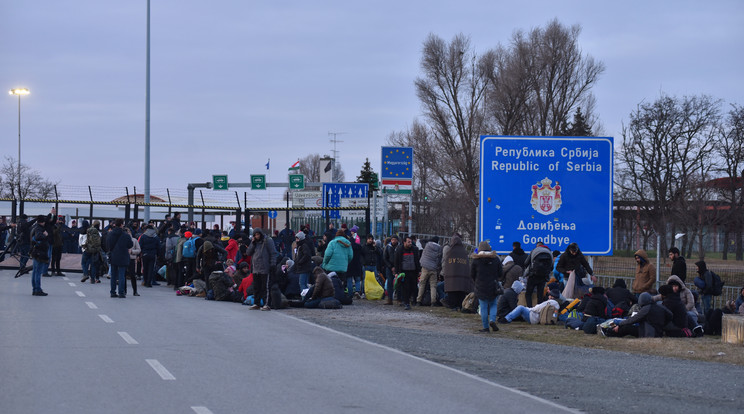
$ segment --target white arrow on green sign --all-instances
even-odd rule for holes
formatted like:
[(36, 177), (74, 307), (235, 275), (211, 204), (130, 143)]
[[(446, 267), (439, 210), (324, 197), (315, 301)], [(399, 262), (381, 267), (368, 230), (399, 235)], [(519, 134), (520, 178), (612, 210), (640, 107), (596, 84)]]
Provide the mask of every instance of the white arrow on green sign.
[(215, 190), (228, 190), (229, 185), (228, 182), (228, 176), (226, 175), (213, 175), (212, 188)]
[(251, 189), (254, 190), (265, 190), (266, 188), (266, 175), (251, 175)]
[(290, 174), (289, 177), (289, 185), (290, 189), (299, 190), (303, 189), (305, 188), (305, 184), (304, 175), (302, 174)]

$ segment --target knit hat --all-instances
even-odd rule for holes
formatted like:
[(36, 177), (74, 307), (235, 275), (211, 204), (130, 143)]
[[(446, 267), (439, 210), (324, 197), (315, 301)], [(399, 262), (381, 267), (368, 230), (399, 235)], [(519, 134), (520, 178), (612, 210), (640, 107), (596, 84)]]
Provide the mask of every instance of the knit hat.
[(320, 265), (323, 261), (323, 258), (320, 256), (312, 256), (311, 259), (316, 265)]
[(548, 294), (550, 294), (548, 295), (557, 299), (560, 298), (560, 292), (556, 289), (552, 289), (554, 290), (550, 290)]
[(198, 228), (194, 230), (194, 235), (198, 235), (197, 236), (202, 234), (202, 230)]
[(349, 230), (352, 232), (357, 233), (359, 229), (360, 228), (356, 225), (355, 225)]
[(250, 265), (246, 262), (241, 262), (238, 267), (239, 270), (244, 268), (248, 268), (249, 266)]
[(305, 233), (301, 231), (297, 233), (296, 234), (296, 238), (301, 241), (305, 239)]
[(184, 237), (188, 239), (192, 237), (193, 236), (192, 232), (188, 231), (187, 230), (184, 234)]
[(484, 251), (490, 251), (492, 250), (490, 245), (487, 240), (483, 240), (485, 241), (480, 242), (478, 246), (478, 250), (479, 252)]
[(659, 287), (658, 292), (660, 295), (664, 296), (668, 296), (668, 295), (673, 293), (673, 289), (671, 285), (666, 284)]

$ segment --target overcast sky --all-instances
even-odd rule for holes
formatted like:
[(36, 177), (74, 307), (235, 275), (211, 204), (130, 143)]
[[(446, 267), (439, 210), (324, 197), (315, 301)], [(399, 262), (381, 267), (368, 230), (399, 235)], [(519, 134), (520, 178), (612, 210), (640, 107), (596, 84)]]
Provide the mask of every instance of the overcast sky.
[[(708, 94), (729, 103), (744, 104), (744, 2), (739, 0), (707, 2), (693, 1), (656, 2), (640, 1), (459, 1), (441, 5), (427, 1), (387, 1), (365, 2), (331, 1), (153, 0), (151, 4), (151, 184), (154, 194), (165, 187), (184, 189), (189, 182), (210, 182), (212, 174), (228, 174), (230, 182), (248, 182), (250, 173), (266, 173), (265, 163), (271, 158), (270, 181), (285, 181), (287, 169), (297, 159), (313, 153), (331, 154), (330, 132), (338, 132), (340, 159), (348, 180), (354, 180), (367, 156), (376, 172), (380, 170), (380, 150), (391, 132), (406, 129), (422, 112), (412, 84), (418, 75), (422, 43), (430, 32), (448, 40), (458, 33), (469, 35), (475, 51), (481, 53), (501, 43), (506, 44), (515, 30), (543, 26), (551, 19), (584, 27), (579, 41), (584, 52), (605, 63), (606, 70), (594, 89), (605, 133), (619, 141), (621, 124), (640, 101), (653, 101), (661, 92), (672, 95)], [(66, 0), (0, 1), (0, 84), (6, 88), (27, 87), (32, 93), (22, 99), (22, 162), (63, 186), (93, 185), (144, 188), (146, 0), (134, 1)], [(6, 95), (0, 108), (0, 136), (4, 155), (17, 157), (17, 98)]]

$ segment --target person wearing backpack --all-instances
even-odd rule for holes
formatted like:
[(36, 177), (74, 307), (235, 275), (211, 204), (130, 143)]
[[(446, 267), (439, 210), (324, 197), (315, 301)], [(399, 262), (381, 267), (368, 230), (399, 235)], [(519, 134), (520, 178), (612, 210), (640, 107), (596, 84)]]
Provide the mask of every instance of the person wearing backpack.
[[(81, 246), (83, 251), (82, 262), (83, 277), (80, 282), (83, 283), (90, 277), (92, 284), (96, 283), (100, 283), (100, 276), (98, 275), (99, 261), (101, 250), (101, 236), (99, 231), (100, 223), (98, 220), (94, 220), (92, 226), (87, 228), (85, 240)], [(87, 226), (87, 221), (84, 221), (83, 227)]]
[(183, 279), (184, 283), (189, 283), (193, 279), (196, 265), (196, 241), (199, 237), (194, 235), (191, 231), (186, 231), (184, 234), (185, 240), (182, 246), (182, 261), (185, 262), (185, 274)]
[(525, 267), (523, 275), (527, 278), (527, 283), (525, 293), (525, 298), (527, 307), (532, 307), (532, 292), (537, 288), (537, 300), (538, 304), (544, 301), (544, 295), (545, 285), (548, 280), (553, 267), (553, 260), (552, 251), (546, 247), (542, 242), (537, 242), (536, 246), (530, 253), (524, 263)]
[(703, 314), (707, 317), (712, 309), (712, 298), (715, 292), (714, 279), (712, 272), (707, 269), (707, 263), (703, 260), (696, 262), (697, 272), (699, 276), (695, 278), (695, 285), (697, 286), (702, 298)]

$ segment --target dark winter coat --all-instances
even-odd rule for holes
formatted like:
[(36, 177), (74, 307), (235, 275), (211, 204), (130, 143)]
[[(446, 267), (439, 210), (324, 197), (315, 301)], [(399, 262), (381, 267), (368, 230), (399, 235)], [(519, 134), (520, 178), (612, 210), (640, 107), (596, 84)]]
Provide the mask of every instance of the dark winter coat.
[(364, 257), (363, 262), (364, 266), (377, 266), (378, 260), (382, 253), (380, 248), (378, 248), (374, 242), (371, 244), (367, 243), (363, 246)]
[(113, 266), (128, 266), (130, 259), (129, 250), (133, 245), (132, 237), (127, 234), (119, 227), (115, 227), (109, 231), (106, 240), (109, 253), (110, 264)]
[(313, 271), (313, 275), (315, 276), (315, 283), (311, 300), (322, 298), (334, 297), (335, 291), (333, 283), (324, 271), (320, 267), (316, 267)]
[(560, 255), (556, 269), (557, 271), (564, 274), (566, 276), (566, 280), (571, 271), (576, 269), (580, 266), (584, 268), (588, 274), (593, 274), (593, 271), (583, 254), (579, 249), (575, 256), (567, 249)]
[(453, 236), (449, 245), (445, 247), (443, 254), (443, 260), (442, 273), (444, 281), (445, 292), (473, 292), (473, 280), (470, 276), (470, 269), (467, 252), (459, 237)]
[(599, 294), (595, 294), (593, 295), (586, 295), (584, 299), (580, 305), (577, 310), (584, 313), (585, 316), (592, 316), (606, 319), (611, 315), (607, 315), (607, 296)]
[(352, 254), (352, 258), (351, 262), (349, 262), (346, 274), (347, 277), (352, 277), (356, 278), (362, 276), (362, 267), (364, 252), (364, 248), (358, 243), (351, 241)]
[(512, 286), (513, 282), (519, 280), (523, 273), (523, 268), (512, 261), (511, 261), (503, 265), (503, 272), (504, 278), (502, 281), (503, 286)]
[(426, 245), (421, 255), (421, 267), (433, 271), (441, 271), (442, 253), (442, 248), (437, 242), (429, 241)]
[(480, 300), (491, 301), (503, 293), (502, 289), (499, 282), (502, 276), (502, 267), (501, 262), (496, 252), (490, 251), (484, 251), (476, 254), (471, 254), (471, 276), (474, 281), (476, 298)]
[(44, 234), (46, 230), (43, 226), (35, 225), (32, 230), (31, 235), (32, 244), (31, 257), (38, 262), (47, 263), (49, 262), (49, 257), (48, 253), (49, 247), (49, 241), (51, 237), (49, 233)]
[(672, 320), (673, 315), (671, 311), (660, 305), (654, 302), (650, 293), (644, 292), (639, 297), (639, 305), (641, 305), (641, 310), (636, 314), (618, 323), (618, 326), (631, 325), (639, 322), (639, 337), (661, 337), (663, 332), (663, 327)]
[(312, 242), (311, 242), (306, 238), (297, 242), (297, 252), (295, 256), (294, 273), (301, 274), (306, 273), (310, 273), (313, 268), (313, 264), (311, 259), (315, 253)]
[(155, 229), (147, 229), (144, 234), (141, 235), (138, 241), (139, 241), (142, 256), (155, 257), (157, 256), (160, 243), (160, 240)]
[(254, 230), (254, 236), (256, 233), (260, 234), (260, 238), (257, 242), (254, 238), (246, 250), (246, 256), (251, 256), (252, 273), (259, 274), (269, 275), (271, 271), (276, 265), (276, 258), (277, 254), (273, 240), (268, 238), (259, 230)]
[(684, 257), (678, 255), (673, 261), (671, 271), (671, 275), (675, 275), (679, 277), (683, 282), (686, 280), (687, 272), (687, 267), (686, 262)]
[(662, 303), (672, 314), (672, 321), (675, 326), (680, 329), (687, 328), (687, 312), (686, 308), (681, 299), (679, 293), (672, 292), (667, 295), (663, 298)]
[(524, 269), (526, 266), (526, 262), (529, 256), (528, 252), (527, 254), (521, 247), (514, 249), (510, 254), (509, 252), (509, 256), (511, 256), (515, 263)]
[[(420, 262), (419, 251), (417, 247), (413, 245), (407, 250), (403, 244), (399, 244), (395, 252), (395, 268), (397, 273), (405, 272), (408, 273), (417, 273), (421, 271)], [(409, 262), (407, 261), (412, 260), (411, 267), (412, 265), (413, 269), (404, 269), (404, 262)]]
[(614, 284), (613, 287), (606, 290), (606, 295), (613, 304), (617, 307), (623, 307), (627, 310), (636, 301), (634, 295), (627, 289), (625, 281), (622, 279), (617, 279)]
[(497, 317), (501, 318), (505, 317), (509, 313), (517, 307), (519, 294), (524, 290), (523, 284), (517, 280), (509, 288), (505, 289), (503, 295), (500, 296), (497, 303)]

